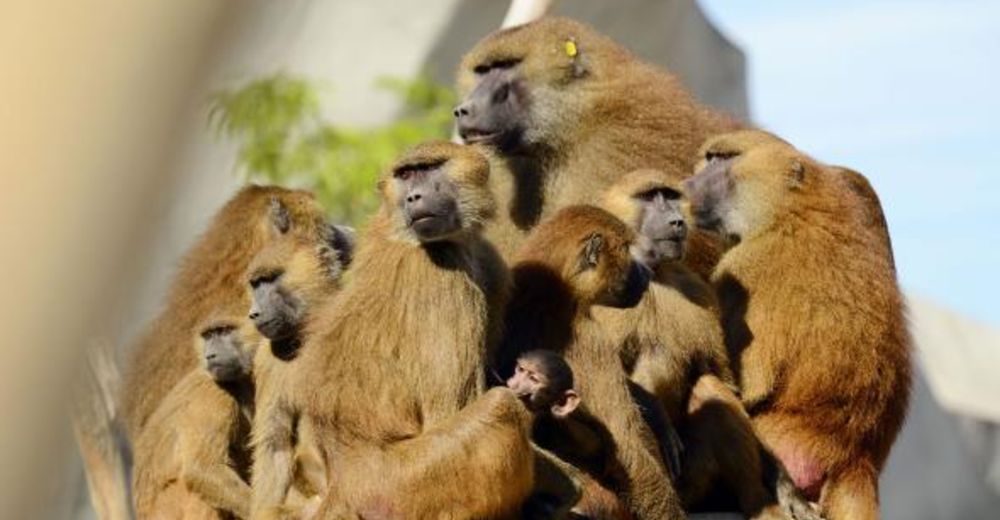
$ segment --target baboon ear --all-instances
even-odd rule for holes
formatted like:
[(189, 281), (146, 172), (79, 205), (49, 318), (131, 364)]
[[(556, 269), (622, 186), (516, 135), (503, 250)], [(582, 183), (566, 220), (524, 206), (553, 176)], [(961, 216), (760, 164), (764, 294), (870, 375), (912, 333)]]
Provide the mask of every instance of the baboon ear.
[(354, 228), (349, 226), (336, 224), (330, 226), (330, 244), (333, 249), (337, 251), (340, 262), (347, 268), (353, 258), (356, 240), (356, 232)]
[(599, 234), (591, 234), (585, 241), (584, 246), (579, 259), (581, 270), (591, 269), (597, 266), (599, 262), (600, 254), (603, 248), (604, 242), (604, 238)]
[(580, 398), (575, 390), (569, 389), (564, 394), (556, 403), (551, 406), (551, 412), (554, 417), (561, 419), (568, 417), (578, 406), (580, 402)]
[(272, 196), (270, 200), (270, 215), (271, 221), (276, 230), (281, 234), (284, 234), (288, 232), (291, 226), (291, 218), (287, 208), (276, 196)]
[(797, 160), (793, 160), (789, 172), (789, 184), (794, 189), (801, 188), (805, 183), (807, 174), (805, 165)]

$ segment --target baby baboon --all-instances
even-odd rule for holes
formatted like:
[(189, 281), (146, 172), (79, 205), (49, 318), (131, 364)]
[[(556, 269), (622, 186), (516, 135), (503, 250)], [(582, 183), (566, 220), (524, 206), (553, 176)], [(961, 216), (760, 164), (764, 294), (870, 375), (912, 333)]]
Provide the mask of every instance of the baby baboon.
[(321, 239), (329, 234), (323, 212), (310, 193), (274, 187), (248, 186), (241, 190), (217, 213), (208, 229), (186, 254), (174, 279), (162, 311), (133, 349), (122, 392), (123, 413), (129, 438), (134, 442), (146, 421), (173, 386), (197, 365), (197, 357), (189, 346), (190, 338), (196, 334), (197, 328), (215, 309), (249, 307), (250, 303), (245, 286), (244, 277), (249, 261), (265, 244), (291, 236)]
[(630, 307), (639, 302), (648, 284), (648, 273), (629, 254), (635, 239), (634, 232), (606, 211), (590, 206), (570, 206), (537, 227), (525, 243), (513, 270), (515, 291), (508, 307), (507, 332), (496, 363), (502, 375), (512, 373), (517, 358), (523, 351), (541, 348), (562, 353), (576, 371), (578, 390), (590, 413), (613, 440), (614, 459), (603, 464), (608, 470), (591, 475), (606, 487), (616, 491), (638, 518), (681, 518), (683, 514), (659, 453), (656, 440), (633, 400), (618, 351), (592, 316), (593, 306), (600, 305)]
[(742, 393), (742, 400), (761, 439), (783, 463), (797, 486), (811, 499), (819, 501), (821, 513), (830, 519), (878, 517), (877, 479), (904, 419), (911, 378), (909, 338), (903, 320), (903, 308), (885, 230), (867, 225), (872, 221), (872, 198), (859, 195), (853, 180), (841, 170), (821, 165), (784, 142), (739, 144), (747, 135), (737, 133), (710, 140), (704, 145), (704, 168), (686, 183), (698, 226), (719, 231), (731, 245), (711, 277), (719, 296), (725, 340)]
[[(677, 181), (690, 174), (699, 145), (710, 135), (739, 127), (736, 122), (697, 103), (674, 76), (640, 60), (624, 48), (587, 25), (565, 18), (545, 18), (529, 24), (502, 30), (484, 38), (464, 56), (458, 72), (457, 89), (464, 99), (454, 111), (459, 134), (466, 143), (479, 143), (497, 152), (505, 171), (492, 179), (500, 204), (500, 215), (487, 233), (507, 258), (512, 258), (528, 230), (564, 206), (577, 203), (597, 203), (606, 188), (620, 176), (636, 168), (651, 167), (684, 174)], [(695, 233), (688, 261), (707, 276), (718, 257), (717, 248), (707, 235)]]
[(194, 369), (169, 392), (143, 429), (134, 446), (133, 489), (138, 519), (222, 519), (233, 515), (239, 518), (248, 518), (251, 491), (248, 483), (250, 459), (249, 450), (250, 423), (253, 412), (253, 388), (252, 371), (253, 357), (262, 339), (244, 317), (225, 316), (205, 322), (195, 340), (203, 366)]
[[(287, 485), (279, 479), (290, 472), (290, 425), (299, 413), (315, 425), (328, 463), (330, 484), (318, 515), (325, 518), (346, 510), (365, 517), (420, 518), (492, 518), (516, 514), (533, 485), (533, 456), (529, 441), (530, 415), (508, 389), (495, 389), (485, 394), (484, 357), (500, 333), (500, 319), (508, 282), (504, 263), (479, 233), (496, 208), (488, 188), (489, 164), (473, 149), (449, 143), (429, 143), (404, 154), (379, 183), (382, 205), (360, 241), (345, 288), (321, 309), (310, 324), (300, 355), (291, 361), (293, 389), (289, 398), (275, 404), (272, 416), (255, 440), (262, 456), (280, 461), (260, 485), (261, 496), (275, 496), (269, 487)], [(255, 512), (275, 505), (255, 503)]]
[[(607, 431), (586, 412), (581, 409), (579, 396), (574, 388), (572, 369), (560, 355), (551, 350), (533, 350), (521, 354), (517, 360), (513, 375), (507, 380), (507, 384), (535, 416), (533, 437), (538, 444), (563, 459), (578, 467), (587, 467), (591, 473), (602, 474), (609, 469), (604, 466), (614, 458), (613, 441)], [(582, 484), (583, 492), (580, 500), (572, 509), (572, 513), (588, 518), (630, 519), (631, 515), (618, 497), (591, 477), (584, 476)]]

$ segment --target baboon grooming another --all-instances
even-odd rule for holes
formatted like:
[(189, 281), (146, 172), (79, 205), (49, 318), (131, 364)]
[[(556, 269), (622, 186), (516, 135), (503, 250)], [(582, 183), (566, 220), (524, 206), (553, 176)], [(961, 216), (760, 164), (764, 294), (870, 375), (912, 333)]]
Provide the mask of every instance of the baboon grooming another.
[(248, 186), (238, 192), (215, 216), (210, 226), (185, 256), (175, 276), (163, 309), (133, 349), (122, 392), (123, 414), (129, 437), (133, 442), (148, 418), (173, 386), (197, 365), (197, 357), (189, 346), (191, 337), (196, 334), (196, 327), (216, 308), (249, 308), (250, 303), (245, 286), (245, 274), (249, 261), (265, 244), (288, 236), (317, 237), (327, 233), (323, 212), (310, 193), (274, 187)]
[[(268, 487), (288, 484), (275, 481), (288, 473), (288, 426), (299, 413), (315, 425), (328, 463), (329, 488), (318, 513), (319, 519), (356, 515), (366, 518), (492, 518), (516, 515), (533, 486), (533, 455), (529, 441), (530, 415), (509, 389), (498, 388), (485, 393), (484, 359), (499, 335), (508, 279), (503, 261), (479, 233), (496, 209), (488, 187), (489, 163), (473, 149), (450, 143), (429, 143), (404, 154), (379, 183), (382, 204), (359, 243), (345, 289), (315, 314), (299, 357), (291, 361), (293, 390), (286, 400), (275, 405), (269, 425), (256, 440), (262, 460), (277, 460), (280, 466), (265, 472), (276, 480), (260, 483), (261, 496), (274, 496)], [(273, 504), (257, 504), (254, 511), (264, 511)]]
[(237, 316), (208, 319), (195, 342), (200, 348), (191, 348), (203, 359), (203, 367), (196, 367), (169, 392), (136, 441), (133, 486), (137, 515), (140, 520), (199, 519), (248, 518), (251, 490), (247, 481), (250, 463), (249, 444), (250, 423), (253, 412), (253, 396), (252, 361), (262, 339), (245, 317)]
[[(699, 145), (709, 136), (739, 127), (735, 121), (698, 104), (673, 75), (640, 60), (624, 48), (587, 25), (565, 18), (545, 18), (529, 24), (502, 30), (487, 36), (465, 55), (458, 71), (457, 90), (464, 99), (455, 111), (458, 133), (466, 143), (480, 143), (498, 152), (508, 171), (492, 179), (501, 207), (500, 216), (487, 233), (508, 260), (513, 256), (528, 230), (563, 206), (578, 203), (598, 203), (605, 189), (621, 175), (638, 168), (660, 168), (670, 172), (691, 172)], [(689, 262), (707, 276), (718, 257), (717, 247), (709, 237), (695, 232)]]
[(872, 197), (860, 196), (853, 179), (840, 169), (823, 166), (784, 142), (755, 143), (752, 134), (740, 133), (709, 140), (703, 148), (704, 168), (686, 183), (698, 226), (719, 231), (731, 245), (712, 274), (722, 312), (725, 341), (742, 391), (742, 398), (760, 438), (782, 462), (796, 484), (809, 498), (819, 501), (821, 513), (830, 519), (869, 519), (878, 517), (877, 479), (903, 421), (908, 399), (911, 374), (909, 340), (904, 323), (902, 302), (884, 229), (867, 225), (873, 221)]
[(683, 514), (657, 447), (656, 440), (633, 400), (626, 375), (619, 360), (619, 351), (592, 316), (592, 308), (597, 305), (629, 307), (639, 302), (648, 284), (648, 273), (632, 257), (630, 252), (635, 236), (632, 230), (606, 211), (590, 206), (569, 206), (538, 226), (525, 242), (513, 271), (515, 291), (508, 307), (507, 332), (496, 363), (502, 375), (511, 374), (515, 359), (525, 350), (544, 349), (562, 353), (575, 370), (579, 393), (597, 424), (606, 429), (614, 444), (609, 451), (615, 457), (582, 468), (605, 487), (616, 492), (638, 518), (682, 518)]

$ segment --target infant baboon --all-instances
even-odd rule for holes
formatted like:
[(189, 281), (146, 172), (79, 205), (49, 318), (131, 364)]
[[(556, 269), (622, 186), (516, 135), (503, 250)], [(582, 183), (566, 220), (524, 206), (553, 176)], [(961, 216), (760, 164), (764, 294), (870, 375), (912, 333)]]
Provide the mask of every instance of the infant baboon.
[(253, 358), (262, 339), (244, 317), (225, 315), (221, 318), (211, 319), (202, 327), (195, 341), (203, 366), (194, 369), (177, 384), (150, 418), (134, 446), (133, 489), (138, 519), (220, 519), (229, 517), (248, 518), (251, 492), (248, 482), (250, 465), (249, 439), (254, 390), (252, 371)]
[[(505, 383), (525, 404), (534, 416), (533, 437), (537, 444), (577, 467), (587, 467), (591, 473), (601, 474), (609, 470), (606, 464), (614, 458), (613, 441), (606, 429), (579, 407), (580, 399), (574, 388), (573, 373), (568, 363), (556, 352), (547, 350), (532, 350), (518, 356), (513, 375)], [(582, 498), (570, 511), (585, 518), (616, 519), (628, 519), (632, 518), (622, 501), (596, 480), (584, 474), (582, 478)]]

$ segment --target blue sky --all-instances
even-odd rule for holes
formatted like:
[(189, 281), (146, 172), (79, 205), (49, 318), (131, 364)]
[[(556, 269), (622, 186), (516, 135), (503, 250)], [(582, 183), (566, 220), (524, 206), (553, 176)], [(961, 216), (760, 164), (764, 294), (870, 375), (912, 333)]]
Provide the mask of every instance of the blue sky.
[(866, 174), (879, 193), (888, 218), (900, 278), (905, 289), (997, 327), (1000, 322), (1000, 250), (1000, 64), (1000, 1), (968, 0), (928, 2), (920, 0), (772, 1), (700, 0), (707, 14), (747, 55), (751, 111), (754, 122), (778, 134), (824, 162), (852, 167)]

